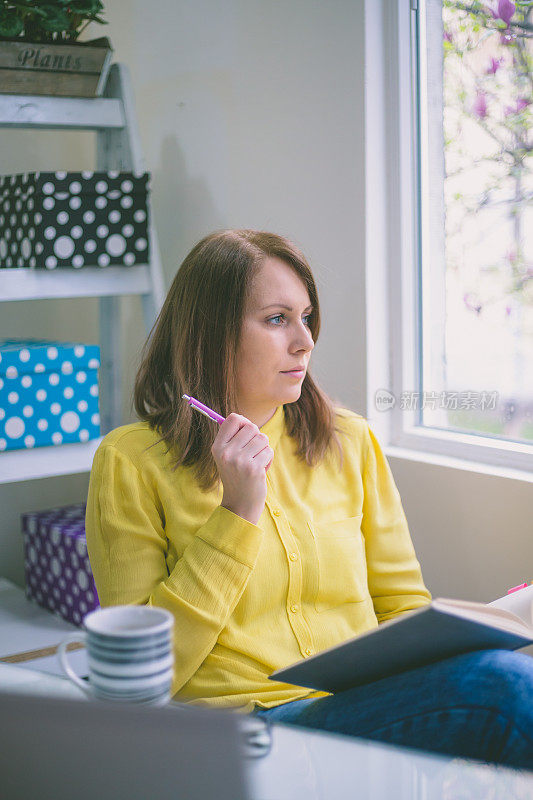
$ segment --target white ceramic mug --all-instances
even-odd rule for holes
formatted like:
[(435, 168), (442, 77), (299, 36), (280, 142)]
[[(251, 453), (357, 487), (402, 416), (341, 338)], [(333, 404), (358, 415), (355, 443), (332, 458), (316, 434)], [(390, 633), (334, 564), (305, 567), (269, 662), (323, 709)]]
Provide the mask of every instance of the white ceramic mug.
[[(90, 697), (101, 700), (161, 705), (169, 702), (174, 660), (172, 636), (174, 619), (171, 613), (159, 607), (139, 605), (121, 605), (100, 608), (86, 615), (83, 621), (84, 631), (71, 633), (60, 643), (57, 653), (62, 667), (68, 677)], [(89, 681), (82, 680), (73, 670), (67, 659), (66, 646), (73, 641), (86, 643), (89, 672)]]

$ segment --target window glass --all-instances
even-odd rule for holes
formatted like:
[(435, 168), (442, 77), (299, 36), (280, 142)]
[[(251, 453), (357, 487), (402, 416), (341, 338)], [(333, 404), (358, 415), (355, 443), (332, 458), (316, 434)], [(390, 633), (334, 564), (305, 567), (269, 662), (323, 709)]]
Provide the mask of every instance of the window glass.
[(492, 436), (528, 443), (533, 442), (533, 81), (533, 2), (457, 2), (453, 0), (426, 0), (418, 32), (420, 167), (420, 241), (421, 339), (420, 390), (411, 402), (418, 403), (418, 419), (425, 426)]

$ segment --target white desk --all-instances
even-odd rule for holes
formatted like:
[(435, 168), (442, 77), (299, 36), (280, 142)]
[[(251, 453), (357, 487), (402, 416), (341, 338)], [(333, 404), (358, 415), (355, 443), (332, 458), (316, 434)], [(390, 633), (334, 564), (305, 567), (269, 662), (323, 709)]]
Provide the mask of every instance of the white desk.
[[(8, 580), (0, 578), (0, 662), (7, 657), (17, 658), (16, 665), (22, 669), (35, 670), (48, 675), (63, 675), (56, 653), (44, 657), (26, 658), (23, 654), (56, 647), (67, 634), (78, 629), (67, 621), (27, 599), (23, 590)], [(77, 650), (70, 650), (68, 654), (70, 663), (82, 677), (88, 674), (85, 648)]]
[[(484, 800), (488, 797), (507, 799), (533, 797), (533, 774), (499, 767), (486, 766), (477, 762), (428, 755), (411, 750), (349, 737), (305, 730), (282, 724), (271, 725), (270, 734), (259, 719), (242, 717), (240, 725), (245, 743), (257, 730), (256, 741), (270, 741), (270, 748), (243, 746), (243, 755), (249, 780), (250, 796), (254, 800), (351, 800), (432, 800), (460, 797), (464, 800)], [(4, 580), (0, 580), (0, 657), (58, 644), (61, 639), (73, 626), (25, 599), (23, 590)], [(62, 676), (56, 655), (19, 663), (0, 663), (0, 690), (74, 698), (89, 702), (83, 693)], [(83, 674), (84, 651), (73, 651), (68, 657), (79, 657), (78, 671)]]

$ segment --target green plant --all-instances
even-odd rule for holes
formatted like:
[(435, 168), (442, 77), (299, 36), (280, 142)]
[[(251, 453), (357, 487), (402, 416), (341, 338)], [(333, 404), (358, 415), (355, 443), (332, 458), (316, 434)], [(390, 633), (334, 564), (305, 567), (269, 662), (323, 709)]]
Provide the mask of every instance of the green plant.
[(0, 38), (17, 38), (34, 42), (55, 42), (76, 40), (84, 29), (92, 22), (107, 24), (99, 15), (103, 10), (103, 3), (99, 0), (50, 0), (43, 2), (39, 0), (0, 0)]

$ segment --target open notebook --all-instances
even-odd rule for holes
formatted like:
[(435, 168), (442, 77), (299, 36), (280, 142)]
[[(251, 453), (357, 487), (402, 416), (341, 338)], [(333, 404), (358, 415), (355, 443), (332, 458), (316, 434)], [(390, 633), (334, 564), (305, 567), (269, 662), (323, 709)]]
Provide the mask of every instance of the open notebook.
[(371, 630), (287, 667), (276, 671), (269, 676), (273, 680), (333, 693), (364, 684), (459, 654), (482, 649), (518, 649), (533, 643), (533, 626), (510, 611), (482, 603), (443, 598), (437, 598), (422, 608), (410, 611)]

